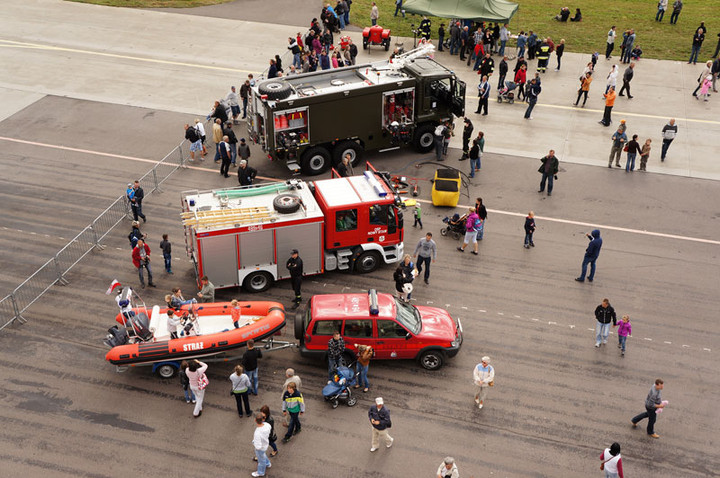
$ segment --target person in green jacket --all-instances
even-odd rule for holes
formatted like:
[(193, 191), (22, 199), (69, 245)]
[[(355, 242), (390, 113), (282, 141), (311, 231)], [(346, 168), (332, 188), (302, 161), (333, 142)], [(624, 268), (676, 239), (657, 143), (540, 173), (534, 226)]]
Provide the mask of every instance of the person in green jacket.
[(421, 230), (423, 228), (421, 216), (422, 214), (421, 207), (419, 203), (416, 203), (414, 213), (414, 222), (413, 227), (415, 227), (419, 224)]
[(295, 435), (301, 432), (301, 425), (298, 416), (304, 414), (305, 408), (304, 402), (302, 394), (298, 391), (294, 382), (290, 382), (287, 386), (287, 390), (284, 392), (282, 405), (283, 415), (286, 416), (289, 412), (290, 416), (290, 421), (287, 432), (283, 439), (284, 444), (285, 443), (289, 442), (293, 435)]

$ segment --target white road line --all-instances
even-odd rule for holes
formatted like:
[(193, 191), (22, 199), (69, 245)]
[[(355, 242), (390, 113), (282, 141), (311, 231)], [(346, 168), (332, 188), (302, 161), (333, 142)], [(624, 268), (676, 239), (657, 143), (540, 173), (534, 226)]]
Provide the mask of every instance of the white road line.
[(0, 38), (0, 42), (6, 43), (6, 45), (0, 44), (0, 47), (18, 47), (35, 49), (76, 53), (113, 58), (131, 60), (168, 65), (183, 66), (194, 68), (233, 72), (238, 73), (257, 73), (241, 69), (192, 63), (166, 60), (140, 57), (136, 56), (117, 54), (72, 48), (54, 46), (34, 43), (14, 41)]
[(557, 322), (549, 321), (548, 324), (551, 325), (557, 325)]
[(503, 316), (505, 314), (502, 312), (497, 312), (497, 315), (499, 315)]
[(645, 337), (644, 340), (648, 341), (652, 341), (652, 338), (649, 338)]
[(672, 344), (672, 342), (668, 341), (664, 341), (664, 344)]
[[(720, 240), (714, 240), (656, 232), (622, 227), (591, 223), (579, 221), (539, 216), (535, 216), (536, 218), (550, 222), (582, 226), (587, 228), (610, 230), (635, 234), (694, 242), (716, 245), (720, 245)], [(487, 211), (497, 214), (519, 217), (526, 217), (527, 213), (523, 213), (491, 209)], [(432, 200), (416, 199), (417, 202), (432, 204)], [(458, 205), (457, 207), (466, 209), (470, 207), (466, 205)]]

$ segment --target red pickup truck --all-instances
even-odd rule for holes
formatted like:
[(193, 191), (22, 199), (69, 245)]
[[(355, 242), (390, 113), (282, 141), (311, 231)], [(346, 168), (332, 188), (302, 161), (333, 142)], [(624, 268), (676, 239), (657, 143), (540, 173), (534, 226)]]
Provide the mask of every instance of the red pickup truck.
[(463, 341), (461, 321), (455, 321), (445, 309), (407, 304), (388, 294), (371, 290), (366, 294), (340, 294), (316, 295), (311, 298), (306, 311), (298, 314), (295, 319), (295, 336), (300, 342), (300, 354), (305, 357), (327, 358), (327, 345), (335, 331), (339, 331), (344, 340), (346, 348), (345, 363), (348, 364), (354, 360), (358, 345), (370, 345), (375, 351), (375, 359), (417, 359), (426, 370), (438, 370), (447, 358), (454, 357), (459, 351)]

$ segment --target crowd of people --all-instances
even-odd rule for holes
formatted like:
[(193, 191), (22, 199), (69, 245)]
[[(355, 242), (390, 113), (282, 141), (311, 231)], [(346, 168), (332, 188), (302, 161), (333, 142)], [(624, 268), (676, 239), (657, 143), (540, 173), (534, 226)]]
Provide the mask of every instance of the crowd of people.
[[(511, 36), (507, 25), (452, 21), (447, 32), (444, 23), (438, 28), (438, 51), (447, 48), (480, 75), (477, 115), (487, 115), (489, 96), (496, 76), (498, 93), (514, 91), (516, 98), (528, 103), (524, 117), (530, 120), (551, 55), (555, 55), (559, 72), (566, 40), (554, 43), (551, 37), (523, 31), (517, 35), (517, 59), (511, 74), (507, 56)], [(293, 59), (286, 72), (279, 54), (270, 60), (267, 79), (356, 64), (357, 48), (349, 38), (342, 38), (336, 45), (335, 37), (349, 22), (351, 0), (339, 0), (334, 8), (328, 4), (321, 10), (320, 21), (313, 19), (307, 34), (288, 38), (287, 48)], [(250, 88), (256, 84), (252, 74), (238, 91), (233, 85), (224, 99), (216, 101), (207, 119), (212, 121), (211, 136), (221, 176), (229, 177), (228, 170), (238, 165), (238, 183), (244, 186), (251, 186), (258, 171), (249, 166), (250, 151), (245, 138), (237, 138), (232, 126), (246, 117)], [(239, 416), (253, 417), (256, 425), (253, 441), (258, 469), (252, 476), (263, 476), (272, 465), (269, 458), (277, 454), (275, 423), (268, 405), (263, 405), (257, 414), (250, 405), (250, 395), (258, 395), (257, 360), (263, 356), (250, 340), (242, 361), (229, 377)], [(615, 93), (620, 72), (616, 64), (607, 76), (604, 94), (605, 110), (601, 124), (610, 127), (612, 109), (618, 95), (632, 99), (630, 84), (642, 54), (633, 29), (623, 31), (620, 47), (621, 62), (627, 65), (622, 75), (622, 89)], [(405, 256), (393, 275), (399, 299), (411, 300), (413, 280), (423, 274), (425, 283), (429, 285), (430, 265), (437, 258), (437, 245), (429, 232), (418, 243), (413, 254)], [(608, 166), (622, 167), (620, 160), (623, 152), (627, 153), (625, 171), (634, 172), (636, 156), (640, 156), (639, 170), (645, 172), (653, 139), (647, 138), (642, 145), (635, 133), (628, 142), (627, 121), (623, 120), (611, 137), (612, 144)], [(150, 286), (154, 286), (150, 264), (150, 250), (139, 228), (139, 219), (147, 220), (142, 211), (142, 190), (137, 183), (128, 187), (128, 197), (135, 220), (131, 234), (132, 258), (144, 288), (143, 268), (147, 272)], [(282, 441), (287, 443), (302, 430), (300, 417), (305, 411), (301, 379), (289, 368), (279, 402), (288, 429)], [(633, 329), (627, 314), (619, 322), (607, 298), (595, 309), (597, 349), (606, 344), (610, 326), (617, 327), (618, 347), (623, 357)], [(193, 415), (198, 418), (202, 413), (204, 391), (208, 384), (207, 365), (196, 360), (182, 363), (180, 376), (185, 402), (195, 404)], [(372, 429), (371, 452), (378, 451), (381, 440), (390, 449), (394, 440), (388, 432), (392, 425), (389, 411), (381, 397), (377, 397), (367, 413)], [(462, 253), (471, 243), (476, 256), (487, 218), (487, 210), (479, 197), (476, 203), (460, 221), (465, 229), (463, 244), (457, 248)], [(473, 138), (474, 128), (470, 117), (464, 117), (462, 160), (470, 159), (470, 178), (480, 169), (485, 139), (482, 130)], [(481, 410), (485, 405), (490, 387), (494, 386), (495, 371), (486, 355), (473, 370), (473, 381), (476, 386), (475, 403)], [(632, 419), (632, 426), (648, 417), (648, 435), (658, 439), (654, 426), (658, 413), (668, 404), (659, 398), (664, 382), (658, 378), (645, 401), (646, 411)], [(594, 281), (596, 261), (603, 243), (599, 229), (587, 234), (589, 241), (577, 282)], [(185, 138), (191, 143), (191, 159), (203, 161), (208, 152), (206, 128), (197, 118), (194, 125), (185, 124)], [(717, 50), (698, 79), (698, 87), (692, 95), (708, 98), (720, 71), (720, 59)], [(538, 171), (542, 176), (539, 192), (551, 196), (560, 163), (552, 150), (542, 160)], [(620, 444), (614, 443), (599, 455), (608, 476), (623, 476)], [(345, 347), (342, 337), (337, 331), (328, 344), (328, 379), (342, 366)], [(582, 74), (574, 106), (585, 107), (599, 54), (594, 53)], [(358, 347), (356, 370), (360, 379), (355, 387), (369, 393), (368, 368), (374, 353), (371, 347)], [(435, 134), (437, 159), (444, 160), (454, 128), (450, 123), (439, 126)], [(677, 124), (672, 118), (662, 130), (661, 162), (665, 160), (668, 149), (678, 132)], [(535, 216), (531, 210), (525, 219), (523, 247), (534, 248)], [(458, 467), (453, 457), (446, 457), (438, 468), (437, 477), (459, 477)], [(696, 31), (689, 64), (696, 62), (706, 31), (703, 23)], [(171, 243), (165, 234), (161, 243), (167, 273), (172, 274)], [(197, 300), (214, 301), (214, 287), (205, 276)], [(612, 26), (607, 35), (606, 60), (611, 60), (616, 40), (616, 27)], [(578, 7), (574, 19), (566, 6), (557, 17), (558, 21), (580, 21), (583, 17)], [(186, 303), (179, 289), (173, 289), (167, 305)], [(430, 22), (426, 18), (420, 28), (422, 38), (430, 41)], [(682, 0), (675, 0), (671, 23), (676, 23), (682, 7)], [(345, 160), (339, 167), (340, 176), (352, 175), (352, 166)], [(668, 0), (660, 0), (656, 21), (661, 22)], [(415, 209), (415, 225), (422, 227), (420, 207)], [(375, 3), (370, 17), (374, 25), (379, 17)], [(528, 82), (529, 61), (538, 61)], [(299, 282), (295, 290), (295, 305), (300, 303)], [(403, 13), (402, 0), (398, 0), (396, 14)]]

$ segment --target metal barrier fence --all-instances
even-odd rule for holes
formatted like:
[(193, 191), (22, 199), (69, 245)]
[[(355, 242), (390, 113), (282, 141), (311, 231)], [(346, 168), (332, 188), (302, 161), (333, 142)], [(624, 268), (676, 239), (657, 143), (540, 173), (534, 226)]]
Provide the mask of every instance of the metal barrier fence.
[[(26, 319), (21, 316), (29, 307), (54, 285), (65, 285), (69, 283), (65, 275), (77, 264), (94, 249), (101, 250), (106, 247), (101, 243), (108, 235), (123, 219), (132, 218), (131, 208), (127, 197), (124, 193), (50, 259), (4, 298), (0, 302), (0, 330), (14, 322), (25, 323)], [(146, 196), (160, 190), (160, 186), (178, 169), (185, 167), (186, 160), (182, 142), (169, 153), (138, 181), (145, 192)]]

